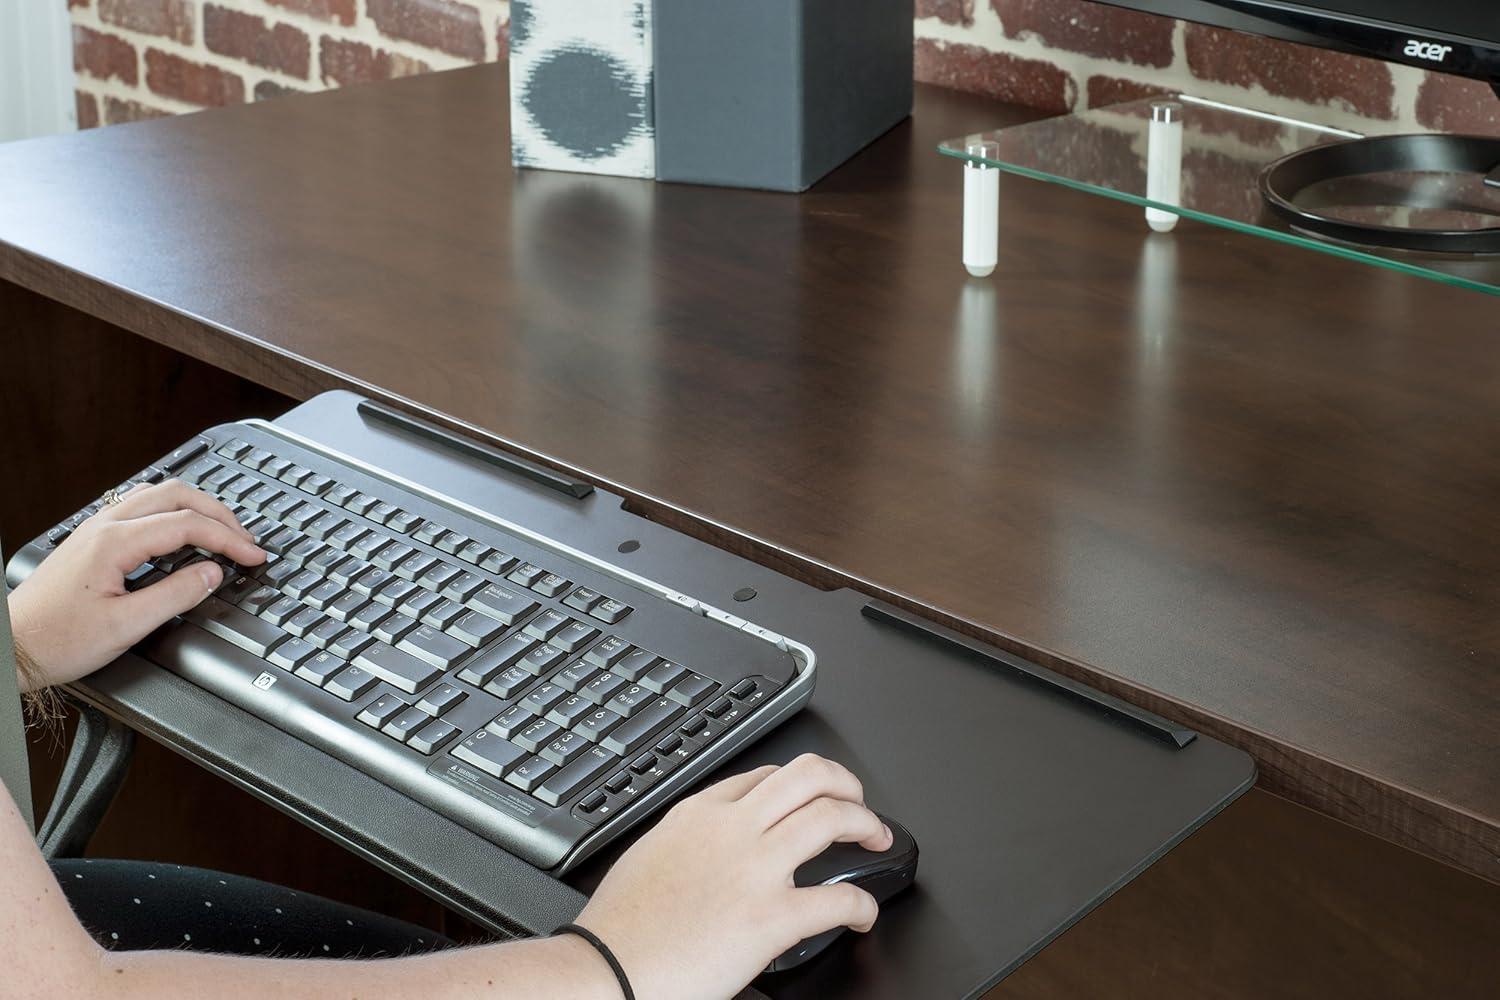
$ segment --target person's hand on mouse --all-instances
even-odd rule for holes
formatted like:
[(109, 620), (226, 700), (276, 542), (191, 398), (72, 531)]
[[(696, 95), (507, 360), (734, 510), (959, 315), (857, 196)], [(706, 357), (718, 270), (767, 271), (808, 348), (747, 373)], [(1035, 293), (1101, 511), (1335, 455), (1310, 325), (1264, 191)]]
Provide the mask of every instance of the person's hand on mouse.
[(735, 995), (781, 953), (802, 940), (842, 925), (863, 933), (874, 924), (879, 906), (868, 892), (849, 884), (797, 888), (792, 881), (795, 869), (836, 842), (856, 842), (875, 852), (889, 849), (893, 835), (863, 803), (861, 782), (842, 765), (808, 753), (781, 767), (767, 766), (724, 780), (678, 803), (655, 827), (628, 850), (608, 873), (577, 922), (601, 938), (621, 963), (637, 996), (654, 1000), (704, 1000)]
[(108, 505), (82, 523), (10, 596), (9, 605), (15, 641), (23, 663), (20, 680), (23, 692), (72, 681), (112, 661), (158, 626), (198, 604), (223, 582), (223, 570), (214, 562), (200, 562), (182, 568), (154, 584), (132, 593), (126, 590), (125, 575), (149, 559), (191, 544), (248, 566), (261, 564), (266, 556), (228, 508), (218, 500), (178, 480), (133, 488), (120, 502)]

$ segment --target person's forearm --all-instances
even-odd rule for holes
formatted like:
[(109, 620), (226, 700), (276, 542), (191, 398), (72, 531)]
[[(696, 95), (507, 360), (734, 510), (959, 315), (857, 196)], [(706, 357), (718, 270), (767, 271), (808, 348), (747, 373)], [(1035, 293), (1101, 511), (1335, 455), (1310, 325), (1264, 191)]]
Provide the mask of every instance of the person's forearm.
[(211, 996), (222, 1000), (248, 1000), (274, 996), (287, 1000), (343, 998), (374, 1000), (420, 997), (429, 1000), (514, 997), (577, 1000), (620, 1000), (621, 990), (606, 962), (588, 943), (570, 934), (551, 938), (469, 947), (404, 958), (362, 960), (268, 959), (179, 952), (99, 952), (99, 968), (87, 988), (88, 996), (121, 1000), (165, 1000)]

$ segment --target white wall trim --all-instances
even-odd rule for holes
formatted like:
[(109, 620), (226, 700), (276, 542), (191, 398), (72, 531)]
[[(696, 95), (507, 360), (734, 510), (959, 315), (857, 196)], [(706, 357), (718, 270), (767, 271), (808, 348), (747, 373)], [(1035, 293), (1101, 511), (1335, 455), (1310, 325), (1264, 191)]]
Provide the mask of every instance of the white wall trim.
[(0, 142), (76, 129), (71, 27), (67, 5), (59, 0), (0, 0)]

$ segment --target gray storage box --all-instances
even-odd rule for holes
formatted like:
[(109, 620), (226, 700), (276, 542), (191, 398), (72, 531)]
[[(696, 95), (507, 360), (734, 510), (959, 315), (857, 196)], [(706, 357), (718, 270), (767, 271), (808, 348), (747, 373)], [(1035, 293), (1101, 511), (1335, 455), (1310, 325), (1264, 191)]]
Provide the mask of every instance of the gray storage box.
[(913, 0), (511, 0), (512, 149), (515, 166), (657, 178), (663, 180), (801, 192), (910, 113), (913, 93)]
[(805, 189), (911, 113), (913, 94), (913, 0), (653, 0), (655, 83), (656, 177), (660, 180), (797, 191)]

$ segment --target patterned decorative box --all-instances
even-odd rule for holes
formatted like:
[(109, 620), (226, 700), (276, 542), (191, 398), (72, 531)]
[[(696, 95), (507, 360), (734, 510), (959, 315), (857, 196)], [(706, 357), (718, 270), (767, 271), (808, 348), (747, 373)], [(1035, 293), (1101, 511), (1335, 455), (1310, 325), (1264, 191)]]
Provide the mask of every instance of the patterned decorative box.
[(800, 192), (911, 113), (913, 0), (512, 0), (510, 39), (513, 161), (518, 166)]

